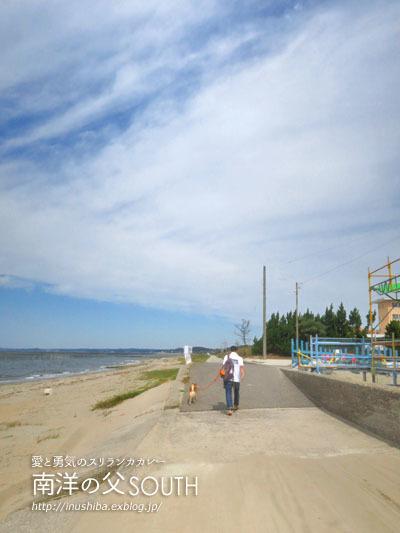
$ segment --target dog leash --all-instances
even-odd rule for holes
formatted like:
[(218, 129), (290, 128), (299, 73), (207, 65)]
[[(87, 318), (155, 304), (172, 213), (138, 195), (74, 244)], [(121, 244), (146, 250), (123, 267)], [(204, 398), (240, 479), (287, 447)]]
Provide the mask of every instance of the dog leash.
[(203, 388), (199, 389), (197, 389), (198, 392), (203, 391), (207, 389), (217, 381), (220, 376), (220, 372), (219, 371), (216, 377), (210, 384)]

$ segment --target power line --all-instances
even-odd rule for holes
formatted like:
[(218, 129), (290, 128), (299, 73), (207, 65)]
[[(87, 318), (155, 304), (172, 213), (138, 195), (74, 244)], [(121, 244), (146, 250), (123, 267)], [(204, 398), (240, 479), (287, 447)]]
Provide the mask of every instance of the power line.
[[(320, 254), (340, 248), (344, 245), (341, 244), (337, 244), (337, 245), (327, 248), (318, 250), (305, 255), (294, 259), (287, 262), (287, 264), (291, 264), (313, 256), (320, 255)], [(357, 238), (350, 241), (350, 245), (365, 238), (367, 236), (363, 235)]]
[(396, 238), (386, 242), (354, 258), (350, 259), (350, 260), (338, 265), (329, 270), (312, 277), (300, 283), (304, 284), (321, 277), (326, 275), (334, 271), (355, 261), (375, 251), (400, 238), (398, 235)]

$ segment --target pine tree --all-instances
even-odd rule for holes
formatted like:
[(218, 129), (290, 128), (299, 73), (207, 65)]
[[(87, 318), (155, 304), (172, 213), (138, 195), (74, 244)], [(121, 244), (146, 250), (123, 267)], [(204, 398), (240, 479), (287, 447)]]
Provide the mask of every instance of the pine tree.
[(336, 321), (336, 315), (334, 311), (333, 310), (333, 303), (328, 309), (327, 307), (325, 313), (322, 318), (322, 323), (325, 325), (326, 329), (326, 333), (327, 337), (332, 337), (334, 338), (338, 336), (337, 326)]
[(316, 336), (314, 335), (325, 336), (326, 334), (326, 328), (324, 324), (320, 321), (318, 321), (313, 318), (311, 318), (309, 314), (304, 314), (306, 315), (301, 316), (299, 320), (299, 336), (301, 340), (308, 341), (310, 336)]
[(385, 336), (390, 338), (392, 337), (392, 333), (394, 333), (395, 339), (400, 339), (400, 321), (396, 320), (393, 320), (387, 324), (385, 332)]
[(360, 314), (357, 308), (356, 307), (350, 312), (348, 320), (351, 336), (360, 337), (362, 335), (360, 330), (362, 323), (361, 315)]
[[(368, 332), (369, 334), (369, 330), (373, 330), (372, 329), (370, 322), (370, 314), (368, 313), (367, 312), (366, 317), (367, 323), (365, 328), (363, 332), (365, 336)], [(375, 322), (376, 318), (376, 311), (375, 309), (372, 313), (372, 326)]]
[(346, 311), (342, 302), (341, 302), (339, 306), (338, 310), (336, 314), (336, 321), (338, 334), (340, 338), (346, 337), (349, 328), (348, 324)]
[[(356, 336), (361, 337), (362, 333), (360, 331), (361, 323), (361, 315), (356, 307), (349, 313), (349, 319), (342, 302), (335, 314), (332, 304), (326, 308), (325, 312), (321, 317), (320, 314), (315, 315), (309, 309), (303, 314), (299, 314), (299, 334), (300, 340), (308, 341), (310, 336), (318, 335), (322, 337), (352, 337)], [(296, 313), (291, 311), (282, 316), (278, 313), (272, 313), (267, 325), (268, 351), (283, 355), (290, 355), (291, 351), (291, 339), (295, 339)], [(252, 351), (253, 354), (262, 354), (262, 335), (259, 340), (254, 336)], [(376, 313), (374, 310), (373, 319), (374, 321)], [(367, 321), (369, 324), (369, 315), (367, 315)]]

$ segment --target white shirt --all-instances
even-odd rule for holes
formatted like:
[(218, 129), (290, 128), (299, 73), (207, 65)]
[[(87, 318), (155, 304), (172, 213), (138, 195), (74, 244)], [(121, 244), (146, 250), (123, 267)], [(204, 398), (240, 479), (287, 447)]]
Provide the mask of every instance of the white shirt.
[[(233, 379), (234, 382), (236, 382), (240, 383), (241, 379), (241, 375), (240, 368), (242, 366), (244, 366), (243, 360), (244, 359), (235, 352), (232, 352), (229, 354), (234, 366)], [(223, 360), (223, 364), (225, 363), (228, 357), (228, 353), (224, 358)]]

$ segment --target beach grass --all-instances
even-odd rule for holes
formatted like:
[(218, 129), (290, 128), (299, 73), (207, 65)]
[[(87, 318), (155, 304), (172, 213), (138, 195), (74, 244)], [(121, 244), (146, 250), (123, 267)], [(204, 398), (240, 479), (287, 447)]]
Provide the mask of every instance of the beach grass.
[(173, 369), (154, 370), (143, 372), (140, 377), (140, 379), (147, 382), (144, 386), (138, 389), (119, 394), (98, 402), (93, 406), (92, 410), (99, 409), (108, 409), (118, 405), (124, 401), (135, 397), (143, 393), (168, 381), (175, 380), (179, 369), (177, 368), (171, 368)]
[(56, 439), (61, 435), (58, 433), (54, 434), (48, 435), (42, 437), (38, 437), (37, 439), (37, 443), (43, 442), (43, 441), (51, 439)]
[(5, 422), (0, 424), (0, 430), (2, 431), (11, 428), (23, 425), (18, 421), (13, 421), (11, 422)]
[(210, 356), (208, 355), (210, 354), (201, 353), (197, 353), (199, 354), (192, 354), (191, 356), (192, 362), (199, 363), (201, 363), (207, 361)]
[[(206, 361), (207, 361), (210, 356), (209, 354), (201, 353), (197, 353), (195, 354), (191, 354), (191, 361), (195, 363), (202, 363)], [(183, 356), (182, 358), (179, 358), (179, 362), (183, 364), (186, 362)]]
[(176, 379), (177, 374), (179, 369), (177, 368), (172, 368), (170, 369), (165, 369), (146, 371), (141, 374), (140, 379), (149, 380), (161, 380), (160, 384), (165, 382)]
[[(201, 363), (207, 361), (210, 356), (209, 354), (203, 353), (197, 353), (195, 354), (191, 354), (191, 361), (197, 363)], [(186, 362), (184, 357), (180, 357), (178, 360), (178, 362), (183, 364)]]

